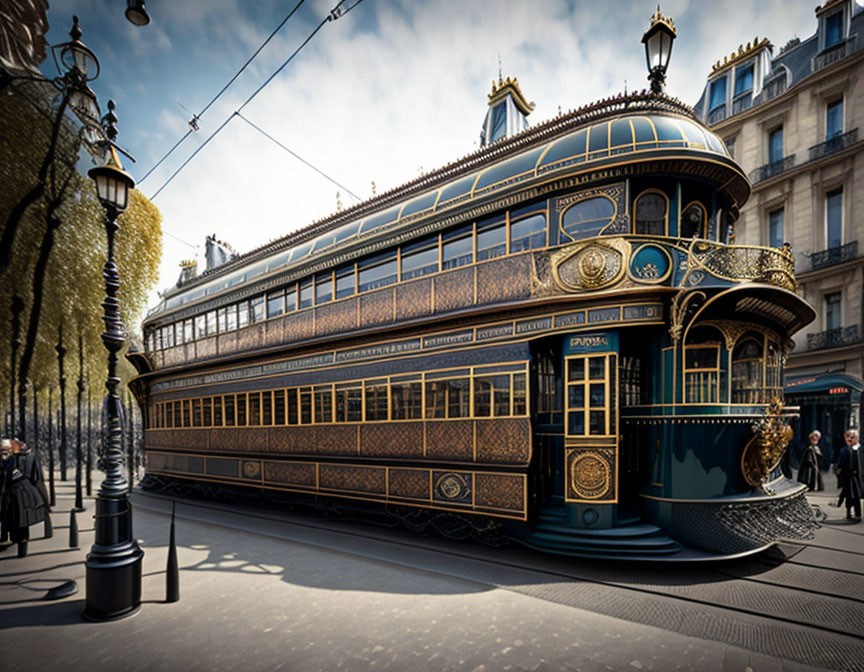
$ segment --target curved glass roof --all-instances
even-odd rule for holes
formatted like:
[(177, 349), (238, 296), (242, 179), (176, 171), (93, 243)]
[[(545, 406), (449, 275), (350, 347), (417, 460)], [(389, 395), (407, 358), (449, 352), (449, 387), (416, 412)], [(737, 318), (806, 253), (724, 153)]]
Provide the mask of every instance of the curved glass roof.
[(410, 216), (431, 213), (524, 180), (579, 163), (604, 159), (618, 155), (668, 148), (696, 149), (728, 156), (725, 146), (719, 137), (695, 121), (681, 117), (653, 113), (621, 116), (582, 127), (543, 145), (529, 149), (507, 159), (458, 178), (400, 204), (322, 234), (317, 238), (278, 252), (249, 266), (238, 269), (164, 300), (151, 313), (171, 309), (295, 263), (339, 244), (361, 238), (379, 228), (397, 223)]

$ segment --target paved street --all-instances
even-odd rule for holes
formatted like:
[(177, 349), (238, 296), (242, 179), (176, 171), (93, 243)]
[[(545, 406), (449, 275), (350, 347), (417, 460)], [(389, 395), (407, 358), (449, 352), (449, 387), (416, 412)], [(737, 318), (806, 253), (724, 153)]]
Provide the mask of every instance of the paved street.
[[(170, 499), (143, 493), (135, 494), (135, 532), (145, 550), (142, 610), (135, 616), (109, 624), (82, 623), (84, 557), (92, 541), (92, 499), (79, 517), (81, 549), (66, 549), (72, 485), (59, 484), (54, 539), (32, 541), (30, 557), (19, 561), (12, 546), (0, 553), (0, 647), (3, 670), (375, 670), (719, 670), (864, 670), (864, 527), (830, 519), (809, 545), (785, 545), (760, 557), (724, 564), (661, 566), (590, 562), (550, 557), (516, 547), (495, 550), (472, 543), (455, 543), (357, 522), (183, 499), (178, 506), (177, 530), (181, 573), (181, 601), (164, 604)], [(43, 591), (64, 579), (76, 579), (80, 593), (57, 602), (42, 602)], [(843, 512), (826, 506), (831, 493), (812, 497), (835, 520)]]

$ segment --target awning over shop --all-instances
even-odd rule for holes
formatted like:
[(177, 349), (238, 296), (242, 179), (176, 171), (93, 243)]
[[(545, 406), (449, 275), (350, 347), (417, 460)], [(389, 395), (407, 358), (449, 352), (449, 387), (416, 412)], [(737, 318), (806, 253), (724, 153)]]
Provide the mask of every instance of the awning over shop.
[(808, 395), (820, 393), (831, 395), (842, 395), (856, 392), (860, 394), (864, 386), (864, 381), (854, 376), (843, 373), (829, 373), (787, 381), (784, 389), (785, 395)]

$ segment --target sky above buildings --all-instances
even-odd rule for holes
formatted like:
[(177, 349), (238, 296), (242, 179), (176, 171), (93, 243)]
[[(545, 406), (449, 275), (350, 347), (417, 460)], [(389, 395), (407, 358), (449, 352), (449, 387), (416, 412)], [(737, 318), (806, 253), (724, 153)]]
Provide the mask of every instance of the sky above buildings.
[[(243, 116), (362, 199), (391, 188), (476, 150), (492, 81), (498, 77), (499, 57), (504, 76), (517, 77), (524, 94), (537, 107), (528, 119), (533, 125), (594, 100), (647, 87), (644, 51), (640, 40), (657, 5), (653, 0), (590, 2), (557, 0), (365, 0), (339, 20), (327, 23), (291, 63), (243, 109)], [(199, 113), (279, 24), (298, 1), (190, 0), (146, 0), (152, 23), (140, 29), (125, 21), (122, 2), (101, 0), (51, 0), (49, 43), (66, 42), (74, 13), (80, 18), (84, 41), (99, 57), (102, 75), (93, 84), (103, 109), (109, 97), (117, 102), (119, 141), (138, 161), (126, 167), (150, 198), (180, 166), (285, 61), (339, 0), (307, 0), (221, 98), (201, 116), (200, 130), (190, 135), (158, 169), (141, 179), (186, 132), (193, 113)], [(164, 253), (158, 290), (175, 285), (181, 260), (197, 257), (202, 270), (204, 236), (214, 233), (242, 253), (335, 212), (338, 190), (343, 208), (358, 202), (241, 119), (235, 116), (153, 200), (163, 213)], [(678, 31), (667, 78), (667, 92), (692, 105), (698, 100), (713, 63), (749, 41), (767, 36), (777, 51), (793, 37), (805, 38), (816, 31), (815, 1), (665, 0), (661, 10), (674, 18)], [(53, 64), (46, 60), (42, 70), (53, 76)]]

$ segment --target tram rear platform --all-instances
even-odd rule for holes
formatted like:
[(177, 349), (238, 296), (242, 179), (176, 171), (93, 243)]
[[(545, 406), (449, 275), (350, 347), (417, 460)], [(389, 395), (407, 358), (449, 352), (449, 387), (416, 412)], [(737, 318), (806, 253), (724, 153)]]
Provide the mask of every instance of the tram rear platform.
[[(343, 518), (186, 499), (176, 500), (181, 601), (165, 604), (165, 574), (171, 505), (170, 498), (137, 491), (134, 496), (135, 532), (145, 552), (142, 608), (135, 616), (108, 624), (83, 623), (84, 558), (92, 542), (93, 499), (85, 499), (86, 512), (79, 514), (80, 549), (68, 549), (68, 523), (74, 487), (59, 482), (53, 539), (40, 539), (41, 526), (34, 527), (29, 557), (17, 559), (14, 546), (0, 551), (0, 667), (7, 672), (26, 670), (460, 670), (490, 672), (497, 670), (705, 670), (753, 672), (864, 669), (864, 524), (847, 525), (845, 510), (829, 507), (836, 489), (808, 496), (828, 516), (812, 540), (778, 545), (767, 552), (728, 562), (679, 565), (583, 560), (545, 555), (514, 544), (501, 548), (448, 540)], [(46, 590), (69, 578), (78, 582), (79, 592), (60, 601), (43, 601)]]

